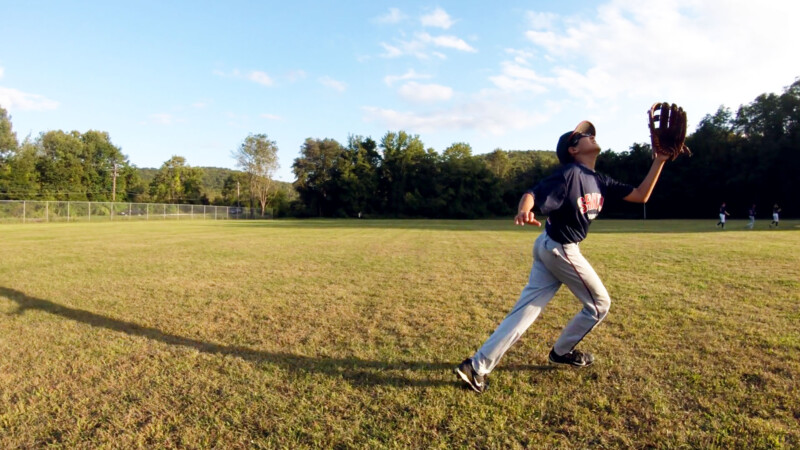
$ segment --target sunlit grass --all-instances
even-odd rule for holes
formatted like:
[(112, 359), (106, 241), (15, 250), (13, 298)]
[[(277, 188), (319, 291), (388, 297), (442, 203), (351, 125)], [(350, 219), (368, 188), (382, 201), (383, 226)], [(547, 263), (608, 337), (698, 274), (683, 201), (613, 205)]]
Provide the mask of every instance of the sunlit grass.
[(753, 232), (734, 220), (721, 232), (713, 221), (597, 221), (582, 248), (613, 296), (610, 316), (581, 345), (597, 355), (599, 362), (587, 370), (551, 370), (546, 364), (547, 351), (580, 304), (564, 289), (491, 375), (491, 390), (481, 397), (460, 387), (450, 369), (477, 348), (510, 309), (528, 276), (532, 243), (540, 229), (513, 227), (510, 221), (408, 221), (308, 220), (259, 222), (210, 221), (8, 225), (0, 226), (0, 447), (78, 446), (223, 448), (348, 446), (367, 447), (687, 447), (752, 448), (800, 446), (800, 393), (797, 388), (800, 371), (800, 229), (797, 221), (782, 221), (780, 230), (768, 230), (766, 220)]

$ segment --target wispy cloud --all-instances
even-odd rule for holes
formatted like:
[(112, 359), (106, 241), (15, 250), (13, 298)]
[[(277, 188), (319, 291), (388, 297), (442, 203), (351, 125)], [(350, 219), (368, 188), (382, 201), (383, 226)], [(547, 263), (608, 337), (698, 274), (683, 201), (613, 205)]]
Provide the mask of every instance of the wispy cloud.
[(364, 120), (368, 122), (377, 122), (390, 129), (402, 129), (417, 132), (435, 132), (456, 130), (467, 131), (476, 131), (493, 135), (501, 135), (513, 130), (527, 129), (544, 123), (549, 119), (546, 113), (532, 113), (527, 110), (516, 108), (504, 101), (494, 100), (476, 99), (471, 102), (461, 104), (445, 109), (433, 111), (403, 111), (369, 106), (362, 108), (365, 114)]
[(559, 18), (556, 14), (550, 13), (546, 13), (530, 11), (526, 13), (526, 18), (530, 26), (534, 29), (540, 30), (544, 29), (546, 30), (552, 28)]
[(509, 54), (513, 57), (513, 61), (517, 64), (524, 65), (530, 65), (530, 59), (534, 57), (533, 53), (529, 51), (513, 49), (506, 49), (505, 53)]
[(407, 18), (407, 16), (401, 12), (398, 8), (390, 8), (388, 13), (373, 19), (373, 22), (377, 23), (388, 24), (394, 24), (398, 23)]
[(175, 115), (167, 113), (154, 113), (149, 116), (150, 122), (155, 123), (161, 125), (165, 125), (169, 126), (181, 123), (187, 123), (187, 120), (183, 118), (177, 117)]
[(298, 70), (290, 71), (287, 75), (287, 79), (291, 82), (295, 82), (306, 78), (307, 77), (307, 73), (303, 70)]
[(432, 13), (424, 15), (420, 19), (423, 26), (434, 27), (445, 29), (449, 29), (455, 22), (449, 15), (446, 11), (441, 8), (436, 8)]
[(422, 59), (428, 59), (435, 57), (442, 59), (446, 58), (446, 54), (429, 49), (435, 47), (456, 50), (473, 53), (478, 51), (464, 40), (455, 36), (447, 35), (434, 36), (426, 32), (417, 32), (411, 40), (397, 40), (394, 44), (389, 44), (382, 42), (379, 44), (386, 50), (381, 56), (387, 58), (395, 58), (403, 56), (412, 56)]
[(0, 105), (9, 110), (39, 111), (54, 110), (60, 106), (60, 103), (41, 95), (28, 93), (15, 89), (0, 86)]
[(345, 83), (334, 79), (328, 76), (324, 76), (317, 79), (323, 85), (327, 87), (331, 88), (340, 92), (344, 92), (346, 90), (347, 86)]
[(275, 83), (270, 76), (263, 72), (259, 71), (252, 71), (247, 75), (247, 79), (256, 83), (266, 86), (271, 86)]
[(554, 79), (541, 76), (533, 69), (520, 65), (515, 62), (509, 62), (502, 63), (502, 74), (493, 76), (488, 78), (495, 86), (503, 91), (510, 92), (522, 92), (543, 93), (547, 91), (547, 85), (552, 85), (556, 83)]
[(477, 50), (458, 37), (449, 35), (436, 36), (432, 36), (426, 33), (422, 33), (418, 35), (423, 42), (430, 42), (439, 47), (456, 49), (456, 50), (468, 52), (477, 52)]
[(0, 67), (0, 78), (1, 80), (4, 74), (4, 68), (2, 67)]
[(409, 80), (428, 79), (432, 76), (424, 74), (419, 74), (413, 69), (411, 69), (404, 74), (399, 76), (395, 75), (389, 75), (384, 78), (384, 82), (390, 87), (394, 82), (399, 81)]
[(398, 90), (398, 94), (403, 98), (412, 102), (423, 103), (442, 101), (450, 100), (453, 96), (453, 89), (447, 86), (435, 84), (421, 84), (413, 81), (405, 84)]
[(221, 71), (223, 70), (214, 70), (212, 73), (217, 76), (225, 78), (243, 79), (265, 86), (274, 86), (274, 81), (266, 72), (254, 70), (247, 72), (243, 72), (238, 69), (234, 69), (229, 72)]
[(275, 121), (282, 120), (282, 117), (277, 115), (264, 113), (259, 115), (261, 116), (259, 117), (271, 120), (277, 120)]
[[(786, 43), (795, 41), (792, 27), (774, 26), (776, 17), (797, 17), (800, 13), (800, 4), (796, 2), (767, 2), (757, 3), (737, 1), (735, 8), (720, 0), (704, 2), (684, 1), (661, 3), (655, 6), (639, 2), (618, 0), (607, 3), (588, 13), (589, 17), (563, 17), (530, 13), (526, 16), (531, 27), (524, 35), (548, 61), (548, 76), (570, 96), (577, 98), (592, 97), (669, 99), (691, 105), (698, 111), (712, 112), (721, 104), (735, 106), (767, 90), (776, 89), (791, 82), (786, 73), (800, 74), (800, 58), (786, 58)], [(663, 65), (648, 63), (656, 60), (669, 62), (669, 70), (664, 70)], [(771, 30), (766, 34), (755, 30)], [(673, 30), (668, 35), (662, 30)]]

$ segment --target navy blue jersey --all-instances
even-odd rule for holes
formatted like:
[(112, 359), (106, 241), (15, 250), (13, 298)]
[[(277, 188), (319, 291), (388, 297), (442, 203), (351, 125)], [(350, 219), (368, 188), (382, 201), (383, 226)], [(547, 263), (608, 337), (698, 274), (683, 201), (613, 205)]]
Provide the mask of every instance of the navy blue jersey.
[(720, 209), (719, 213), (722, 214), (727, 214), (726, 208), (725, 206), (721, 206)]
[(748, 211), (748, 216), (750, 216), (751, 217), (756, 215), (756, 213), (755, 208), (751, 207)]
[(547, 234), (554, 240), (562, 244), (579, 242), (586, 238), (591, 221), (601, 212), (605, 198), (614, 200), (622, 199), (633, 191), (634, 187), (593, 171), (585, 166), (577, 163), (570, 163), (562, 166), (554, 173), (526, 192), (534, 194), (534, 200), (543, 214), (548, 216), (546, 227)]

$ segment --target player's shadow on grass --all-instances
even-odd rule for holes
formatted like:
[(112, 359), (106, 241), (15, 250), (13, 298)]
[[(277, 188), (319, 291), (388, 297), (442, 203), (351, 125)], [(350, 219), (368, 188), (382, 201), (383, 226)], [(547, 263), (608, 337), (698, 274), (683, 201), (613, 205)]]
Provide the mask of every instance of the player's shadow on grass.
[(142, 337), (167, 344), (192, 348), (207, 354), (236, 356), (258, 364), (272, 364), (280, 366), (294, 373), (319, 373), (334, 377), (340, 377), (355, 386), (385, 385), (390, 386), (416, 386), (420, 387), (453, 385), (455, 378), (448, 375), (445, 381), (441, 376), (431, 377), (407, 377), (398, 372), (441, 372), (453, 370), (454, 363), (438, 363), (407, 361), (393, 363), (350, 358), (309, 357), (280, 352), (265, 352), (242, 347), (210, 343), (163, 332), (155, 328), (141, 326), (134, 323), (107, 317), (87, 311), (60, 305), (48, 300), (32, 297), (10, 288), (0, 287), (0, 295), (8, 298), (19, 305), (14, 314), (21, 314), (28, 310), (39, 310), (92, 326)]

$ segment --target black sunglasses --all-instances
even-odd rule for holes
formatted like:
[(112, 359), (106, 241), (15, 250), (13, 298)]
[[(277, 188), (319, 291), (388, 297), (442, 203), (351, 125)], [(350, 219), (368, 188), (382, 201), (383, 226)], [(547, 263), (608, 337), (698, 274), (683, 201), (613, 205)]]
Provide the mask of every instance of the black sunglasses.
[(573, 136), (571, 140), (569, 145), (570, 147), (577, 146), (577, 145), (580, 140), (581, 139), (585, 137), (590, 137), (593, 135), (582, 133), (578, 133)]

